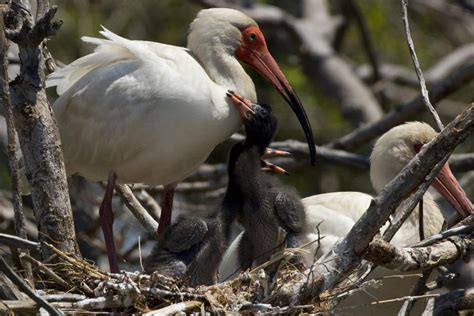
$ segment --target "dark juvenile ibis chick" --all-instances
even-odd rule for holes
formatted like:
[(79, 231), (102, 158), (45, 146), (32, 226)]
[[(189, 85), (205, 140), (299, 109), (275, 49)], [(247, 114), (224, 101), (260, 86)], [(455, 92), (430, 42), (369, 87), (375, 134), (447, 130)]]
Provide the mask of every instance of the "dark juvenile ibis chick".
[[(261, 157), (265, 155), (266, 149), (272, 140), (277, 128), (277, 121), (270, 106), (265, 104), (250, 104), (254, 114), (249, 114), (244, 122), (246, 134), (246, 140), (236, 144), (231, 150), (229, 160), (229, 185), (225, 197), (223, 211), (227, 220), (225, 226), (228, 227), (233, 218), (237, 217), (244, 229), (239, 245), (238, 253), (240, 268), (247, 269), (254, 263), (258, 265), (268, 260), (279, 245), (278, 237), (280, 228), (287, 232), (287, 246), (295, 248), (298, 244), (296, 235), (303, 229), (305, 221), (305, 211), (298, 195), (295, 190), (284, 185), (275, 177), (266, 173), (261, 170)], [(232, 92), (231, 96), (234, 102), (250, 102)]]
[(181, 217), (163, 235), (147, 260), (146, 272), (150, 273), (154, 271), (176, 278), (184, 278), (191, 286), (215, 283), (218, 267), (226, 249), (231, 225), (238, 216), (245, 229), (243, 240), (239, 243), (240, 265), (245, 269), (250, 267), (254, 261), (261, 262), (266, 261), (277, 247), (279, 229), (283, 228), (288, 234), (288, 243), (290, 247), (298, 246), (294, 234), (300, 231), (304, 221), (304, 210), (297, 194), (284, 186), (275, 178), (261, 171), (262, 161), (265, 168), (280, 170), (275, 166), (263, 161), (262, 157), (286, 153), (267, 149), (277, 128), (277, 121), (269, 105), (261, 104), (254, 104), (235, 93), (229, 91), (228, 96), (235, 102), (245, 123), (246, 140), (235, 145), (231, 150), (228, 167), (229, 179), (227, 191), (220, 211), (208, 219), (193, 217)]
[(216, 283), (217, 272), (220, 261), (225, 250), (224, 238), (222, 237), (220, 221), (216, 216), (206, 219), (193, 216), (180, 216), (175, 223), (171, 225), (159, 239), (158, 243), (152, 251), (145, 264), (145, 272), (150, 273), (157, 271), (161, 274), (177, 279), (181, 279), (186, 282), (191, 286), (204, 285), (210, 285)]

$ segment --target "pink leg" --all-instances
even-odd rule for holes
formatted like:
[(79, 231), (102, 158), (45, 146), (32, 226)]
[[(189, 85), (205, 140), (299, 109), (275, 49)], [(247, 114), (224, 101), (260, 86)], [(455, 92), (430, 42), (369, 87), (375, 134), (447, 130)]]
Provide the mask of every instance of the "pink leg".
[(113, 230), (114, 215), (112, 207), (112, 200), (114, 189), (116, 177), (116, 173), (111, 173), (108, 178), (107, 187), (105, 192), (104, 197), (99, 210), (100, 223), (103, 231), (108, 257), (110, 270), (111, 273), (118, 273), (119, 271), (117, 259), (117, 254), (114, 241)]
[(174, 195), (177, 184), (173, 183), (174, 184), (169, 184), (164, 186), (164, 190), (161, 196), (160, 207), (161, 205), (161, 215), (157, 232), (158, 235), (161, 235), (171, 223), (171, 219)]

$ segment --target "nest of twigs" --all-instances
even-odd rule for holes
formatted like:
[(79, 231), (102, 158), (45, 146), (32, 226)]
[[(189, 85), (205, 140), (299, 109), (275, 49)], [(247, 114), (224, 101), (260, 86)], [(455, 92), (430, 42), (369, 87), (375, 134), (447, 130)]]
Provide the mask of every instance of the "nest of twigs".
[[(316, 305), (294, 306), (281, 306), (275, 307), (275, 299), (281, 286), (295, 279), (296, 274), (302, 273), (298, 268), (289, 263), (288, 259), (292, 255), (288, 250), (280, 252), (272, 257), (270, 261), (229, 281), (210, 286), (188, 287), (185, 280), (177, 280), (161, 275), (157, 271), (150, 275), (139, 272), (123, 272), (116, 274), (102, 272), (99, 268), (84, 259), (64, 253), (51, 245), (47, 246), (56, 254), (49, 259), (50, 263), (42, 263), (54, 273), (56, 277), (47, 276), (36, 284), (43, 289), (37, 292), (50, 302), (52, 306), (57, 307), (67, 313), (110, 312), (136, 313), (143, 314), (148, 312), (168, 314), (184, 311), (188, 313), (197, 312), (208, 312), (214, 314), (222, 314), (231, 312), (248, 313), (262, 312), (291, 313), (310, 312), (320, 308)], [(20, 310), (33, 313), (38, 309), (37, 304), (26, 304)], [(9, 310), (15, 313), (19, 310), (19, 304), (5, 301)], [(273, 269), (275, 277), (270, 281), (267, 273), (263, 271), (269, 268)]]

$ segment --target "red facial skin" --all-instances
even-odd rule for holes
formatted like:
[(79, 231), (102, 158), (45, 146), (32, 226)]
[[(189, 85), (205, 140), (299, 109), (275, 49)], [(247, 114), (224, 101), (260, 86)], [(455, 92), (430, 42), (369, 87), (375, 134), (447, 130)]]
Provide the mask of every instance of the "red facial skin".
[(263, 34), (257, 26), (251, 26), (242, 30), (242, 44), (240, 48), (236, 50), (235, 54), (238, 59), (252, 66), (258, 73), (271, 82), (286, 99), (290, 99), (288, 93), (294, 93), (291, 86), (268, 50)]
[(315, 165), (316, 154), (312, 132), (310, 124), (301, 102), (276, 62), (268, 50), (263, 34), (257, 26), (250, 26), (241, 30), (242, 38), (242, 44), (235, 52), (235, 56), (241, 61), (249, 65), (259, 73), (263, 77), (272, 83), (291, 107), (303, 128), (309, 147), (312, 165)]

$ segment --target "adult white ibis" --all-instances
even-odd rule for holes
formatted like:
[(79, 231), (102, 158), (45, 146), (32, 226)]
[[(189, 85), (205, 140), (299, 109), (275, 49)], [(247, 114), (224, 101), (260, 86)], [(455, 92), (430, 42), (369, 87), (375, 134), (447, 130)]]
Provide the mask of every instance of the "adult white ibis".
[(115, 181), (122, 183), (142, 183), (165, 186), (162, 202), (162, 212), (159, 225), (159, 234), (170, 224), (173, 195), (176, 184), (195, 170), (205, 160), (216, 145), (238, 130), (241, 125), (239, 114), (232, 103), (226, 99), (226, 90), (231, 89), (239, 92), (256, 102), (256, 94), (254, 84), (241, 65), (239, 60), (249, 65), (273, 84), (292, 108), (304, 130), (311, 154), (311, 162), (315, 163), (315, 150), (311, 127), (301, 103), (286, 78), (269, 52), (263, 35), (255, 21), (241, 12), (230, 9), (209, 9), (200, 11), (196, 19), (191, 23), (187, 48), (173, 46), (152, 42), (128, 40), (104, 29), (100, 32), (106, 39), (83, 37), (84, 41), (97, 46), (94, 52), (75, 61), (52, 74), (47, 82), (48, 86), (57, 86), (57, 91), (60, 96), (53, 106), (60, 129), (66, 167), (68, 174), (78, 173), (92, 180), (109, 180), (100, 215), (112, 271), (118, 271), (112, 234), (113, 214), (111, 208), (111, 200)]
[[(392, 180), (417, 153), (423, 145), (431, 141), (438, 133), (426, 123), (416, 122), (410, 122), (393, 128), (380, 137), (374, 146), (371, 156), (370, 176), (373, 187), (377, 193), (381, 192), (385, 185)], [(323, 220), (320, 230), (323, 235), (333, 236), (334, 238), (322, 242), (330, 247), (340, 237), (344, 236), (365, 211), (370, 204), (371, 196), (360, 192), (335, 192), (308, 197), (302, 200), (306, 207), (308, 216), (308, 228)], [(440, 193), (463, 218), (474, 213), (473, 205), (450, 170), (447, 162), (432, 183), (432, 187)], [(438, 233), (441, 228), (444, 218), (438, 205), (428, 190), (423, 197), (424, 227), (424, 233), (428, 236)], [(410, 245), (419, 241), (418, 211), (416, 208), (391, 241), (398, 246)], [(316, 233), (313, 227), (311, 233)]]
[[(363, 193), (355, 192), (336, 192), (310, 197), (302, 200), (307, 210), (308, 228), (313, 227), (307, 238), (316, 239), (317, 235), (314, 228), (317, 223), (323, 220), (319, 228), (322, 236), (328, 236), (321, 240), (321, 247), (317, 257), (321, 256), (329, 250), (338, 239), (346, 235), (353, 225), (369, 206), (371, 197)], [(393, 128), (382, 136), (376, 143), (371, 154), (371, 161), (370, 178), (376, 193), (380, 192), (388, 182), (394, 178), (409, 161), (413, 158), (423, 145), (431, 141), (437, 134), (428, 124), (417, 122), (411, 122)], [(400, 272), (396, 272), (379, 267), (368, 278), (383, 278), (383, 286), (375, 289), (369, 289), (354, 294), (339, 305), (336, 313), (349, 313), (357, 315), (395, 315), (399, 310), (402, 303), (396, 302), (389, 304), (374, 305), (369, 303), (378, 300), (384, 300), (407, 296), (417, 279), (412, 277), (397, 278), (389, 277)], [(473, 205), (449, 169), (450, 164), (446, 163), (432, 183), (432, 187), (442, 195), (463, 218), (474, 212)], [(438, 233), (442, 226), (444, 218), (439, 207), (430, 193), (426, 192), (423, 198), (423, 225), (425, 237)], [(419, 229), (418, 208), (416, 208), (390, 242), (397, 246), (405, 246), (413, 244), (420, 240)], [(422, 314), (421, 305), (417, 304), (411, 314)], [(308, 256), (306, 262), (313, 260)], [(360, 306), (356, 309), (348, 307)]]
[[(325, 237), (320, 241), (318, 257), (329, 251), (336, 241), (345, 236), (368, 207), (372, 198), (369, 194), (358, 192), (336, 192), (312, 196), (302, 199), (306, 212), (305, 242), (317, 240), (318, 234)], [(432, 140), (437, 134), (428, 124), (417, 122), (411, 122), (393, 128), (383, 135), (376, 143), (372, 152), (370, 175), (375, 191), (380, 192), (387, 183), (396, 176), (409, 161), (413, 158), (423, 145)], [(432, 185), (453, 207), (463, 217), (474, 213), (473, 205), (449, 169), (449, 165), (447, 162), (434, 181)], [(434, 201), (430, 193), (426, 192), (423, 199), (424, 207), (424, 232), (428, 236), (439, 232), (443, 222), (443, 217), (438, 205)], [(419, 240), (418, 217), (418, 212), (416, 209), (403, 225), (392, 240), (395, 245), (402, 246), (414, 243)], [(230, 246), (223, 259), (221, 266), (221, 280), (224, 280), (238, 269), (238, 263), (237, 246), (242, 233)], [(318, 243), (314, 243), (306, 256), (306, 264), (312, 263)]]

